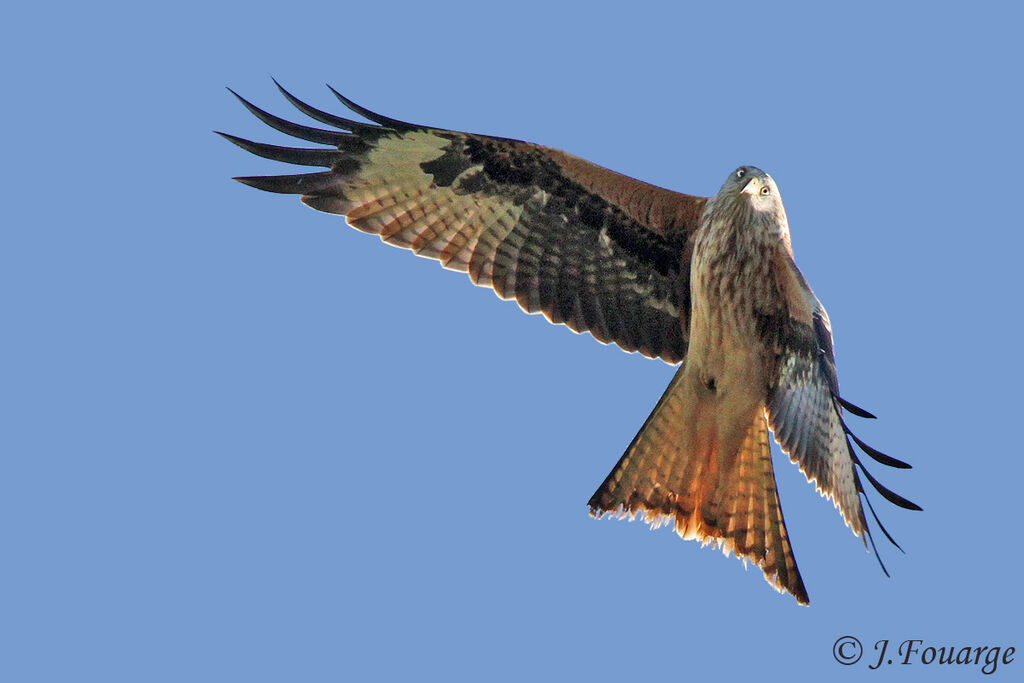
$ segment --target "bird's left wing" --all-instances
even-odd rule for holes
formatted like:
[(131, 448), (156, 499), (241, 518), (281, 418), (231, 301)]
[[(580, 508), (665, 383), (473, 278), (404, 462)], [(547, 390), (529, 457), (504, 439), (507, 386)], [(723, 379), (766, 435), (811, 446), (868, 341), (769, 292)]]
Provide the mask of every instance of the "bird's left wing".
[(272, 146), (225, 135), (227, 139), (254, 154), (287, 163), (328, 168), (324, 173), (237, 178), (243, 183), (272, 192), (301, 194), (304, 202), (315, 209), (345, 215), (352, 227), (379, 235), (385, 242), (440, 261), (447, 268), (467, 272), (474, 283), (491, 287), (503, 299), (515, 299), (528, 313), (539, 313), (578, 332), (589, 331), (596, 339), (675, 364), (685, 357), (689, 308), (689, 268), (693, 234), (699, 223), (706, 198), (680, 194), (618, 174), (561, 151), (531, 143), (415, 125), (378, 115), (335, 93), (345, 105), (373, 123), (354, 122), (316, 109), (281, 90), (302, 113), (339, 130), (313, 128), (286, 121), (242, 101), (263, 122), (294, 137), (334, 147), (314, 149)]
[[(843, 409), (859, 417), (875, 417), (840, 397), (835, 363), (831, 327), (827, 312), (815, 296), (788, 254), (780, 252), (777, 272), (782, 273), (780, 285), (788, 304), (788, 313), (776, 326), (778, 333), (778, 366), (776, 387), (769, 403), (769, 421), (777, 442), (821, 494), (832, 500), (853, 532), (867, 543), (871, 538), (861, 504), (860, 495), (870, 505), (858, 474), (858, 467), (884, 498), (901, 507), (917, 510), (922, 508), (882, 486), (867, 470), (854, 451), (851, 438), (874, 460), (893, 467), (910, 468), (908, 464), (875, 450), (853, 435), (843, 419)], [(883, 534), (896, 545), (879, 521)]]

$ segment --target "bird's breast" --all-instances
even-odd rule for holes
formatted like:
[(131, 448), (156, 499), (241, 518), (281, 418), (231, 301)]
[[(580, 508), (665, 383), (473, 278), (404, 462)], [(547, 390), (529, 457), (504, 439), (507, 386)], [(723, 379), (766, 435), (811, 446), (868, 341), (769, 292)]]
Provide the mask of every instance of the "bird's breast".
[(691, 299), (690, 344), (686, 362), (705, 375), (716, 378), (716, 382), (762, 382), (762, 369), (767, 363), (770, 351), (759, 325), (764, 313), (777, 310), (784, 305), (773, 271), (774, 253), (779, 247), (778, 239), (773, 240), (762, 232), (733, 225), (719, 225), (712, 222), (702, 227), (697, 236), (691, 266)]

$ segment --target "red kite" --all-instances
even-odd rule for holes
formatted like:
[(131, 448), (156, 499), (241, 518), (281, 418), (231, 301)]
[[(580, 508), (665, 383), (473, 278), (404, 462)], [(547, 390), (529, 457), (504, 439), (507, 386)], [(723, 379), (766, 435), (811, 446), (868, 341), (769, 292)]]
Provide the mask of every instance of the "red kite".
[(676, 375), (621, 459), (588, 502), (592, 516), (641, 517), (654, 527), (670, 523), (681, 537), (715, 545), (759, 566), (770, 584), (806, 605), (808, 598), (792, 552), (778, 496), (769, 447), (769, 432), (820, 493), (832, 500), (855, 535), (873, 543), (860, 500), (868, 501), (857, 469), (888, 501), (910, 510), (922, 508), (883, 487), (865, 470), (849, 439), (878, 462), (903, 469), (910, 466), (867, 446), (849, 431), (843, 411), (862, 417), (875, 417), (840, 397), (829, 317), (794, 263), (786, 214), (774, 179), (756, 167), (744, 166), (732, 172), (713, 199), (677, 193), (621, 175), (564, 152), (532, 143), (421, 126), (377, 115), (333, 91), (345, 106), (372, 123), (349, 120), (316, 109), (281, 90), (302, 113), (337, 130), (309, 127), (282, 120), (239, 98), (256, 117), (275, 129), (328, 148), (278, 147), (224, 135), (228, 140), (257, 155), (291, 164), (324, 167), (324, 172), (236, 179), (269, 192), (297, 194), (314, 209), (344, 215), (351, 226), (459, 271), (524, 309), (608, 343), (680, 366)]

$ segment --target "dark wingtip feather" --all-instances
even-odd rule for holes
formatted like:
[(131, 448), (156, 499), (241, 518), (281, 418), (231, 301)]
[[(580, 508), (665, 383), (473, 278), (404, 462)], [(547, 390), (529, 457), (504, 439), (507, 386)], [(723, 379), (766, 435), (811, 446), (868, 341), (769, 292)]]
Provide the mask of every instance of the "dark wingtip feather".
[(896, 468), (903, 469), (912, 469), (912, 465), (881, 452), (869, 446), (855, 435), (844, 422), (843, 427), (846, 434), (850, 436), (859, 447), (871, 458), (882, 464)]
[(871, 419), (878, 419), (875, 415), (862, 408), (859, 407), (849, 402), (838, 395), (835, 397), (842, 406), (851, 413), (859, 417)]
[(381, 115), (376, 113), (361, 106), (344, 96), (327, 83), (326, 85), (331, 91), (346, 107), (373, 122), (396, 130), (413, 130), (421, 127), (420, 126)]
[[(891, 576), (882, 560), (881, 556), (873, 539), (873, 535), (865, 527), (865, 533), (870, 543), (873, 553), (883, 572), (887, 578), (891, 578)], [(879, 522), (879, 526), (890, 540), (892, 540)], [(877, 516), (875, 518), (877, 523), (878, 521)]]
[(230, 88), (227, 88), (251, 113), (270, 127), (297, 138), (319, 143), (340, 146), (348, 144), (353, 138), (352, 134), (309, 127), (287, 121), (269, 113), (257, 107), (243, 98)]
[(309, 194), (321, 191), (337, 183), (339, 177), (333, 172), (291, 175), (265, 176), (235, 177), (234, 180), (255, 188), (269, 192), (285, 194)]
[(875, 479), (863, 465), (858, 458), (854, 457), (854, 462), (856, 463), (872, 485), (882, 496), (895, 505), (910, 510), (923, 511), (923, 508), (887, 488)]
[(313, 149), (284, 147), (255, 142), (219, 131), (214, 132), (241, 148), (256, 155), (273, 160), (297, 165), (330, 167), (346, 157), (335, 149)]
[(882, 523), (877, 514), (874, 510), (871, 502), (865, 492), (864, 496), (864, 500), (867, 504), (869, 510), (876, 523), (883, 533), (889, 542), (901, 552), (906, 554), (905, 550), (897, 543)]
[(289, 92), (278, 82), (272, 78), (273, 82), (286, 99), (301, 112), (316, 120), (343, 130), (364, 133), (381, 130), (379, 126), (354, 121), (325, 112), (314, 107), (297, 98)]

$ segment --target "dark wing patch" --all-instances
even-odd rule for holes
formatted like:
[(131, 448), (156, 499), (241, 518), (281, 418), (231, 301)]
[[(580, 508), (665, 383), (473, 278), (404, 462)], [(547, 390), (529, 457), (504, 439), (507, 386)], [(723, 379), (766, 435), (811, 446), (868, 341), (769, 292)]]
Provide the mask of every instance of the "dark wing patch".
[(266, 191), (301, 194), (303, 202), (318, 210), (345, 215), (352, 226), (380, 236), (385, 242), (440, 261), (447, 268), (467, 272), (475, 284), (492, 287), (501, 298), (516, 300), (523, 309), (580, 332), (589, 331), (596, 339), (675, 364), (685, 356), (689, 305), (689, 264), (692, 242), (705, 199), (668, 191), (615, 173), (557, 150), (519, 141), (423, 127), (374, 114), (338, 95), (344, 105), (378, 125), (352, 121), (318, 110), (285, 92), (286, 98), (302, 112), (340, 131), (298, 125), (272, 115), (243, 100), (246, 107), (269, 126), (300, 139), (332, 145), (336, 149), (307, 149), (263, 144), (225, 135), (228, 140), (255, 154), (292, 164), (329, 167), (326, 173), (237, 178), (242, 182)]

